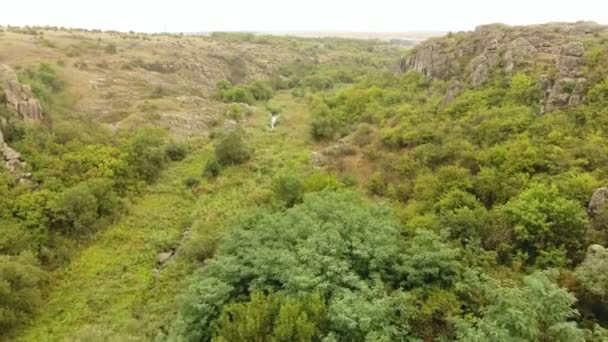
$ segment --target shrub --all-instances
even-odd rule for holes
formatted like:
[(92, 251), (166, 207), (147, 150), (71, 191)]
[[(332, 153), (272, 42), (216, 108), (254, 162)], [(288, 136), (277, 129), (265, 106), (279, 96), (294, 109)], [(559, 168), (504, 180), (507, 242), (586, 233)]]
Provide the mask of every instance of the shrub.
[(216, 158), (212, 158), (207, 161), (203, 173), (204, 176), (209, 177), (216, 177), (220, 174), (221, 170), (221, 166), (217, 159)]
[(200, 180), (196, 178), (192, 177), (191, 177), (184, 179), (184, 184), (186, 187), (191, 189), (196, 187), (200, 185)]
[(359, 146), (363, 146), (368, 144), (372, 141), (373, 127), (372, 125), (365, 123), (361, 123), (363, 124), (359, 124), (359, 125), (354, 133), (352, 138), (354, 143)]
[(165, 147), (165, 152), (168, 158), (173, 161), (179, 161), (183, 160), (186, 156), (188, 152), (188, 149), (186, 145), (178, 143), (173, 142), (169, 144)]
[(310, 175), (304, 178), (303, 182), (304, 192), (318, 192), (324, 190), (337, 190), (342, 187), (342, 183), (337, 178), (335, 175), (322, 172), (315, 172)]
[(254, 98), (259, 101), (264, 101), (268, 100), (272, 98), (274, 94), (272, 87), (266, 82), (260, 81), (255, 81), (249, 85), (248, 88)]
[(327, 90), (333, 88), (333, 80), (329, 77), (321, 75), (310, 75), (312, 76), (307, 76), (302, 79), (300, 83), (303, 87), (308, 87), (314, 90)]
[(127, 148), (128, 154), (128, 160), (129, 164), (134, 171), (137, 177), (149, 182), (153, 181), (159, 174), (166, 161), (166, 153), (164, 148), (165, 140), (164, 141), (165, 134), (162, 130), (156, 129), (142, 129), (129, 140)]
[(225, 307), (218, 321), (217, 335), (215, 338), (219, 341), (309, 341), (321, 340), (321, 331), (327, 320), (327, 310), (324, 302), (318, 294), (306, 296), (302, 298), (292, 299), (272, 293), (266, 295), (260, 292), (256, 292), (251, 295), (251, 300), (243, 303), (234, 303)]
[(238, 121), (239, 121), (243, 118), (245, 110), (243, 108), (239, 103), (233, 103), (231, 104), (230, 104), (226, 112), (226, 116), (231, 119)]
[(466, 321), (459, 319), (458, 330), (458, 341), (532, 341), (545, 339), (551, 341), (585, 341), (586, 331), (578, 326), (574, 320), (578, 315), (578, 311), (573, 307), (576, 302), (576, 297), (555, 283), (557, 272), (536, 272), (523, 278), (523, 286), (488, 289), (491, 294), (490, 304), (485, 308), (483, 317)]
[(336, 135), (337, 131), (337, 122), (333, 118), (329, 117), (313, 117), (313, 120), (311, 128), (311, 132), (314, 139), (319, 140), (328, 139), (332, 139)]
[(215, 147), (215, 156), (220, 165), (225, 165), (240, 164), (246, 161), (250, 158), (250, 151), (246, 145), (244, 139), (244, 133), (240, 130), (233, 130), (222, 137)]
[(98, 214), (99, 206), (97, 199), (85, 184), (83, 183), (62, 192), (56, 200), (51, 205), (51, 209), (53, 213), (53, 220), (60, 230), (72, 234), (79, 234), (91, 231), (92, 226), (96, 221), (99, 216)]
[(281, 113), (283, 109), (280, 104), (275, 101), (271, 100), (272, 101), (268, 101), (265, 106), (268, 111), (273, 114), (276, 115)]
[(255, 102), (255, 98), (249, 89), (242, 86), (237, 86), (230, 88), (221, 92), (220, 95), (221, 100), (225, 102), (232, 102), (252, 104)]
[(561, 196), (556, 186), (551, 186), (540, 184), (534, 184), (530, 188), (508, 202), (503, 209), (512, 228), (515, 239), (516, 248), (528, 256), (528, 261), (532, 262), (542, 251), (549, 252), (563, 247), (572, 261), (581, 254), (584, 243), (583, 238), (588, 225), (587, 216), (579, 204), (575, 201), (567, 199)]
[(34, 95), (44, 103), (52, 103), (54, 94), (59, 92), (64, 89), (65, 83), (57, 74), (57, 73), (51, 64), (42, 62), (39, 66), (37, 70), (28, 69), (19, 74), (19, 80), (22, 82), (30, 85)]
[(30, 254), (23, 254), (18, 256), (12, 256), (0, 255), (0, 337), (10, 329), (22, 324), (28, 320), (42, 304), (42, 295), (41, 288), (46, 279), (46, 274), (39, 268), (37, 260)]
[(272, 188), (274, 193), (276, 197), (288, 207), (291, 207), (301, 202), (302, 201), (304, 192), (303, 193), (304, 187), (301, 178), (295, 175), (283, 175), (274, 179)]

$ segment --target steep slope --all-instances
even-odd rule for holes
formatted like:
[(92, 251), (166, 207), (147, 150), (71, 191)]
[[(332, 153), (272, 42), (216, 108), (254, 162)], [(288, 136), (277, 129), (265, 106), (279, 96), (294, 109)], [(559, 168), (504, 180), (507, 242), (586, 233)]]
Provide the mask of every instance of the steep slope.
[(226, 109), (212, 99), (218, 81), (227, 79), (236, 84), (266, 77), (280, 66), (298, 61), (308, 63), (335, 58), (326, 50), (315, 50), (313, 41), (293, 44), (287, 41), (261, 43), (218, 37), (167, 35), (145, 35), (111, 32), (41, 29), (35, 30), (8, 29), (0, 34), (0, 62), (20, 71), (30, 68), (36, 68), (39, 63), (44, 62), (56, 65), (73, 97), (71, 109), (116, 127), (136, 126), (151, 121), (185, 135), (199, 134), (208, 130), (216, 113)]
[(533, 26), (516, 26), (512, 27), (498, 24), (481, 26), (472, 32), (450, 34), (445, 37), (431, 39), (418, 46), (411, 55), (401, 60), (400, 65), (401, 72), (414, 70), (429, 78), (450, 81), (449, 101), (467, 86), (478, 88), (482, 86), (497, 73), (511, 76), (517, 72), (525, 72), (532, 75), (538, 80), (542, 108), (543, 112), (568, 106), (575, 106), (581, 104), (588, 85), (583, 73), (585, 65), (585, 46), (595, 41), (600, 41), (608, 36), (608, 27), (589, 22), (557, 23)]

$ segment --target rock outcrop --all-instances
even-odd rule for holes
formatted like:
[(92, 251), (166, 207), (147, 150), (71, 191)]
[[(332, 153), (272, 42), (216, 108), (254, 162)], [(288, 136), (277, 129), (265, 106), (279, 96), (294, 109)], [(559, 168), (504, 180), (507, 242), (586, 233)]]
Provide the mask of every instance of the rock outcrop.
[(13, 69), (6, 65), (0, 65), (0, 102), (4, 103), (16, 112), (25, 120), (32, 121), (40, 121), (42, 118), (42, 109), (40, 103), (33, 95), (29, 86), (21, 84), (18, 80), (16, 74)]
[(176, 254), (174, 249), (170, 249), (170, 250), (163, 252), (158, 253), (157, 256), (156, 260), (157, 266), (161, 267), (171, 259), (176, 255), (174, 254)]
[(0, 130), (0, 154), (1, 160), (6, 168), (12, 173), (15, 174), (19, 182), (24, 182), (28, 181), (32, 174), (24, 172), (26, 168), (27, 164), (21, 159), (20, 153), (15, 150), (8, 145), (4, 140), (2, 132)]
[[(35, 122), (42, 120), (42, 109), (40, 103), (33, 95), (29, 86), (20, 83), (14, 70), (7, 65), (0, 65), (0, 105), (4, 104), (20, 116), (23, 120)], [(20, 183), (29, 181), (31, 174), (23, 172), (28, 165), (22, 160), (20, 153), (9, 146), (4, 140), (2, 132), (0, 130), (0, 155), (4, 165), (9, 171), (15, 175)], [(7, 125), (5, 121), (2, 126)]]
[(576, 269), (574, 274), (581, 285), (588, 291), (596, 296), (605, 297), (608, 292), (608, 249), (598, 244), (594, 244), (589, 246), (584, 260)]
[(603, 187), (596, 190), (595, 190), (590, 200), (588, 207), (588, 213), (592, 215), (598, 212), (605, 204), (608, 200), (608, 188)]
[(470, 86), (477, 87), (484, 85), (495, 71), (501, 71), (509, 75), (519, 71), (540, 71), (547, 72), (539, 77), (542, 113), (563, 107), (579, 105), (583, 100), (586, 82), (582, 72), (585, 62), (583, 41), (592, 38), (602, 32), (608, 32), (608, 27), (589, 22), (576, 23), (556, 23), (532, 26), (511, 26), (496, 24), (477, 27), (473, 32), (450, 34), (445, 37), (428, 40), (416, 47), (411, 55), (401, 60), (399, 64), (400, 73), (414, 70), (429, 78), (450, 81), (450, 85), (459, 82), (457, 86), (450, 86), (452, 94), (446, 97), (447, 102), (453, 98), (453, 89), (460, 89), (460, 83), (465, 83)]

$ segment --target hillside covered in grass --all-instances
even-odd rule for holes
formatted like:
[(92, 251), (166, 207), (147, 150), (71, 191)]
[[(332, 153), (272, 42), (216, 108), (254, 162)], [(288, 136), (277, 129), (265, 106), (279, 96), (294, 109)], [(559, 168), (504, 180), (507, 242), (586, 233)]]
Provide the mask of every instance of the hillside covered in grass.
[(163, 35), (40, 28), (5, 28), (0, 32), (1, 142), (5, 165), (0, 171), (0, 339), (11, 341), (602, 341), (608, 339), (608, 210), (608, 126), (608, 27), (582, 22), (521, 27), (493, 25), (431, 39), (408, 50), (376, 40), (320, 39), (217, 33), (207, 36)]

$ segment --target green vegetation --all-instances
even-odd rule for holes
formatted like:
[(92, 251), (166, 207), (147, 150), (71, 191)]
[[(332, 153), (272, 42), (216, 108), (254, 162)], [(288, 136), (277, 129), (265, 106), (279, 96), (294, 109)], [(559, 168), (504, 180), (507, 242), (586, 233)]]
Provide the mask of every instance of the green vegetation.
[[(147, 182), (154, 180), (165, 165), (165, 134), (157, 129), (144, 129), (132, 134), (113, 134), (84, 118), (70, 116), (67, 124), (65, 101), (57, 101), (69, 97), (57, 72), (50, 64), (43, 63), (36, 69), (29, 69), (20, 76), (21, 81), (30, 84), (35, 95), (40, 98), (46, 111), (54, 120), (54, 131), (38, 125), (21, 124), (8, 135), (11, 145), (22, 153), (32, 175), (31, 181), (18, 183), (14, 175), (3, 168), (0, 172), (0, 222), (3, 232), (0, 244), (2, 255), (0, 278), (2, 303), (0, 319), (4, 331), (27, 322), (39, 307), (45, 276), (45, 270), (61, 266), (73, 256), (75, 243), (80, 239), (84, 239), (108, 225), (124, 209), (127, 199), (136, 195)], [(4, 113), (12, 122), (16, 122), (13, 113)]]
[[(251, 151), (244, 140), (244, 132), (237, 130), (232, 130), (222, 137), (215, 146), (215, 155), (217, 162), (221, 165), (230, 165), (243, 163), (249, 159), (251, 155)], [(214, 165), (206, 169), (213, 175), (216, 171), (216, 166)]]
[[(586, 95), (583, 104), (541, 113), (538, 70), (491, 71), (491, 79), (478, 89), (467, 86), (446, 101), (447, 83), (426, 78), (414, 72), (396, 76), (391, 70), (399, 51), (376, 41), (274, 37), (240, 33), (213, 33), (211, 37), (140, 35), (156, 41), (171, 39), (185, 49), (197, 40), (209, 40), (224, 47), (245, 43), (254, 55), (261, 47), (299, 52), (293, 63), (264, 69), (267, 74), (252, 74), (250, 57), (212, 57), (227, 65), (218, 76), (230, 80), (178, 87), (172, 80), (188, 81), (184, 70), (197, 68), (158, 60), (123, 58), (124, 74), (142, 73), (164, 80), (152, 91), (147, 81), (129, 88), (151, 103), (133, 110), (146, 112), (146, 119), (129, 126), (113, 125), (111, 130), (75, 110), (86, 106), (87, 88), (76, 97), (73, 84), (62, 77), (68, 66), (45, 63), (21, 67), (19, 77), (42, 102), (46, 118), (40, 123), (26, 123), (8, 109), (0, 109), (0, 126), (7, 142), (21, 153), (30, 177), (23, 181), (0, 167), (0, 339), (23, 341), (58, 340), (93, 341), (472, 341), (604, 341), (608, 339), (608, 252), (600, 245), (608, 245), (608, 204), (589, 212), (587, 206), (594, 191), (608, 183), (608, 128), (605, 117), (608, 100), (606, 46), (602, 39), (586, 43)], [(104, 39), (77, 43), (57, 40), (55, 49), (80, 57), (94, 47), (109, 59), (120, 59), (127, 49), (104, 35)], [(207, 105), (191, 117), (172, 117), (172, 113)], [(279, 125), (269, 130), (269, 113), (281, 115)], [(146, 40), (137, 34), (116, 34), (117, 38)], [(196, 128), (180, 136), (183, 126)]]

